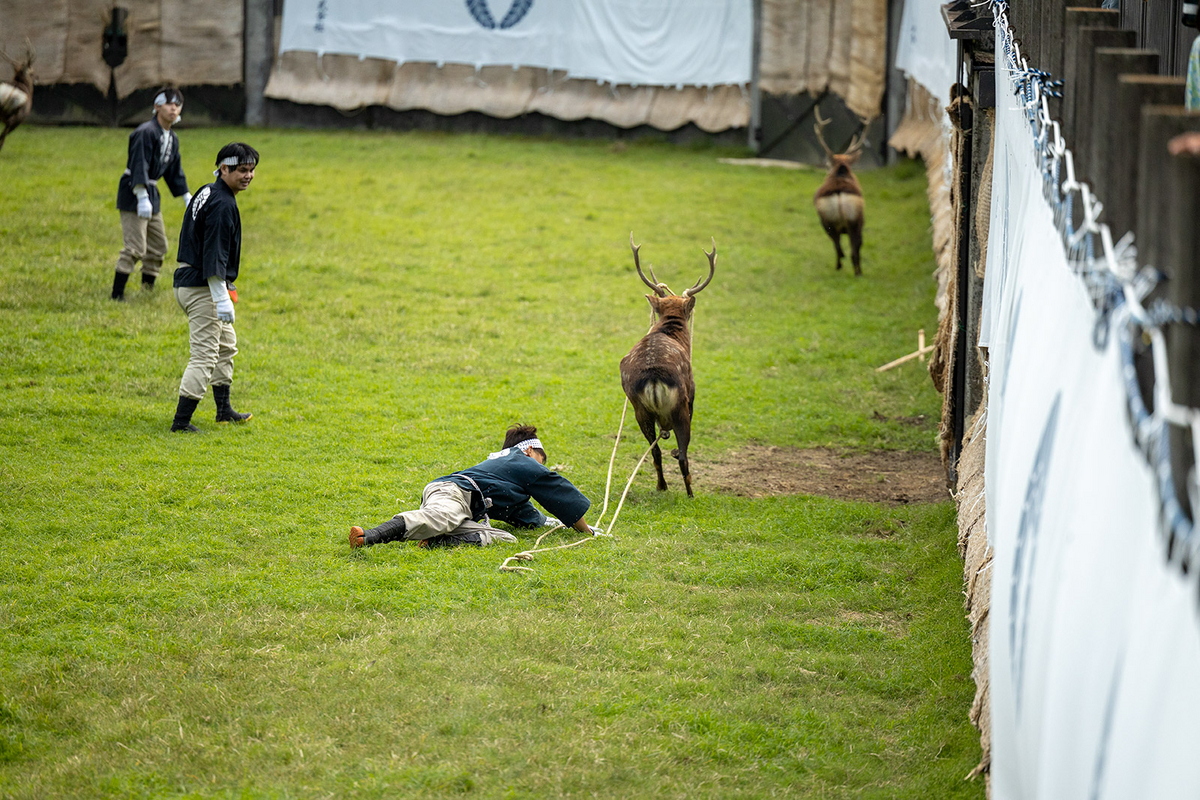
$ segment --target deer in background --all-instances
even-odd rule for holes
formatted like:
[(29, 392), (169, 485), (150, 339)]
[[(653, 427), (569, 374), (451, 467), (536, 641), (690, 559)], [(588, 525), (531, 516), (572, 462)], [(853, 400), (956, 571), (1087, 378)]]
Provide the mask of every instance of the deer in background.
[(14, 71), (14, 79), (10, 82), (0, 81), (0, 149), (8, 134), (25, 120), (31, 110), (33, 90), (32, 66), (35, 58), (33, 47), (29, 43), (25, 60), (20, 62), (3, 53), (4, 58), (8, 60)]
[(848, 234), (855, 276), (861, 276), (860, 255), (864, 219), (863, 212), (864, 205), (861, 188), (851, 168), (860, 156), (866, 135), (866, 124), (841, 154), (835, 154), (825, 142), (822, 130), (831, 121), (822, 119), (818, 111), (814, 106), (814, 112), (817, 122), (814, 127), (818, 140), (826, 152), (829, 171), (824, 181), (814, 194), (814, 204), (824, 230), (833, 241), (837, 257), (836, 269), (841, 269), (844, 254), (840, 242), (842, 234)]
[(671, 453), (678, 461), (688, 496), (693, 497), (687, 453), (690, 440), (695, 388), (691, 362), (691, 325), (696, 295), (708, 285), (714, 274), (717, 255), (714, 238), (711, 253), (704, 251), (709, 261), (709, 274), (679, 296), (658, 280), (650, 266), (651, 282), (640, 269), (639, 246), (634, 244), (632, 231), (630, 243), (637, 272), (642, 281), (655, 292), (647, 297), (653, 312), (654, 322), (650, 330), (619, 363), (622, 386), (633, 407), (636, 419), (647, 442), (651, 444), (659, 491), (667, 490), (658, 438), (665, 440), (674, 431), (678, 447)]

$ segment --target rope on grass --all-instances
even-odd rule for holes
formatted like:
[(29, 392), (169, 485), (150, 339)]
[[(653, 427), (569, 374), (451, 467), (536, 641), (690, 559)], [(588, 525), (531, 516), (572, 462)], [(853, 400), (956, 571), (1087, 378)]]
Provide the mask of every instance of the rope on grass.
[[(535, 571), (531, 568), (510, 563), (516, 561), (531, 561), (536, 553), (572, 548), (592, 540), (597, 536), (612, 537), (611, 532), (635, 477), (646, 458), (652, 451), (658, 440), (657, 438), (643, 454), (635, 466), (628, 480), (612, 519), (604, 532), (567, 544), (539, 549), (540, 544), (546, 536), (566, 527), (561, 524), (544, 533), (536, 540), (533, 548), (515, 554), (505, 559), (498, 569), (502, 571)], [(602, 521), (608, 509), (614, 463), (622, 432), (629, 404), (628, 396), (626, 397), (609, 465), (606, 483), (604, 503), (595, 527), (602, 527)], [(694, 316), (689, 329), (689, 348), (694, 344), (694, 323)], [(652, 308), (650, 331), (656, 322), (655, 314)]]
[[(531, 549), (517, 553), (505, 559), (498, 571), (519, 571), (534, 572), (532, 568), (511, 563), (515, 561), (531, 561), (536, 553), (572, 548), (592, 540), (598, 536), (612, 537), (611, 532), (635, 477), (646, 458), (651, 452), (656, 442), (650, 445), (636, 464), (628, 480), (617, 507), (606, 531), (571, 543), (552, 547), (540, 548), (541, 542), (550, 534), (567, 527), (561, 524), (540, 535)], [(602, 521), (608, 509), (614, 463), (628, 406), (628, 398), (626, 400), (610, 461), (606, 483), (605, 498), (601, 512), (596, 523), (596, 527), (602, 527)]]

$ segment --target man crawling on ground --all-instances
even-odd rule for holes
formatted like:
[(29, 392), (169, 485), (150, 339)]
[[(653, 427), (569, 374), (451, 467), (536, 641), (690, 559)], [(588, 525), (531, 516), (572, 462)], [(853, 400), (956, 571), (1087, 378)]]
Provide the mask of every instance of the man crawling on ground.
[[(465, 544), (484, 546), (497, 542), (516, 542), (515, 536), (490, 524), (492, 517), (522, 529), (561, 524), (584, 533), (601, 533), (586, 523), (584, 516), (591, 502), (568, 480), (545, 466), (547, 456), (533, 426), (512, 426), (506, 433), (502, 448), (477, 465), (434, 480), (425, 486), (419, 509), (401, 512), (374, 528), (350, 527), (349, 542), (352, 548), (405, 540), (415, 541), (423, 547)], [(532, 498), (554, 516), (545, 515), (532, 504)]]

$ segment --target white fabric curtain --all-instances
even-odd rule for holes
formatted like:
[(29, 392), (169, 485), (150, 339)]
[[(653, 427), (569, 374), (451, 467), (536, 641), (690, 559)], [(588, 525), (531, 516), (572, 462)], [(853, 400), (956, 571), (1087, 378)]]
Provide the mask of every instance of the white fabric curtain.
[(987, 528), (994, 554), (990, 616), (990, 687), (992, 730), (992, 789), (995, 800), (1200, 797), (1200, 772), (1194, 764), (1200, 744), (1200, 615), (1195, 577), (1186, 578), (1166, 563), (1164, 543), (1158, 531), (1158, 499), (1151, 469), (1132, 441), (1115, 331), (1103, 349), (1092, 344), (1096, 314), (1081, 280), (1070, 268), (1042, 186), (1030, 125), (1010, 86), (1004, 58), (998, 56), (994, 178), (981, 342), (989, 352), (989, 395), (986, 460)]
[(956, 79), (957, 61), (957, 45), (949, 36), (941, 14), (941, 6), (945, 0), (905, 0), (895, 59), (897, 68), (922, 85), (945, 106), (950, 103), (950, 89)]
[(295, 50), (378, 58), (399, 62), (457, 63), (478, 66), (535, 67), (566, 72), (567, 77), (630, 85), (713, 85), (749, 83), (751, 75), (752, 0), (574, 0), (565, 3), (548, 0), (393, 0), (386, 4), (363, 0), (285, 0), (279, 52)]

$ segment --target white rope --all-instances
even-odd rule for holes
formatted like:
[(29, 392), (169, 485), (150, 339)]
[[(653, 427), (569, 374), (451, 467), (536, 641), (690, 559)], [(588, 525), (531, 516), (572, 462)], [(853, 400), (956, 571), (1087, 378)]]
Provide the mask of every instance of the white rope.
[[(545, 537), (567, 526), (560, 524), (538, 537), (533, 548), (515, 554), (507, 558), (499, 567), (499, 571), (535, 571), (530, 567), (522, 566), (513, 564), (514, 561), (531, 561), (536, 553), (572, 548), (592, 540), (599, 536), (612, 537), (611, 530), (615, 523), (634, 479), (638, 471), (657, 442), (657, 439), (643, 454), (633, 469), (609, 526), (609, 531), (591, 536), (568, 544), (544, 548), (539, 547)], [(601, 512), (600, 520), (607, 509), (608, 495), (606, 488), (605, 510)], [(609, 481), (611, 484), (612, 465), (610, 461)]]
[[(505, 559), (499, 567), (499, 571), (522, 571), (533, 572), (533, 568), (513, 564), (514, 561), (531, 561), (536, 553), (572, 548), (590, 541), (599, 536), (612, 537), (612, 530), (638, 471), (659, 440), (657, 436), (638, 461), (629, 477), (617, 507), (607, 529), (601, 533), (570, 543), (552, 547), (540, 548), (541, 542), (549, 535), (567, 527), (561, 524), (540, 535), (531, 549), (517, 553)], [(608, 469), (604, 502), (600, 513), (596, 521), (596, 527), (602, 527), (602, 521), (608, 509), (615, 457), (618, 449), (630, 400), (626, 397)], [(689, 328), (689, 349), (694, 342), (694, 315)], [(657, 321), (652, 307), (650, 331)]]

